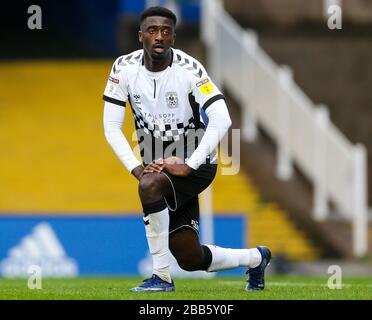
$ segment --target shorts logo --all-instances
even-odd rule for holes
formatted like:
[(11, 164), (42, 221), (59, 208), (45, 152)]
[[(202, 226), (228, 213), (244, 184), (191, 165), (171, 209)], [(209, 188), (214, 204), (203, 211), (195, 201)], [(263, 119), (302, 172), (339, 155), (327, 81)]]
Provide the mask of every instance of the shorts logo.
[(203, 94), (207, 95), (213, 92), (214, 88), (212, 84), (209, 79), (210, 78), (205, 78), (196, 83), (196, 85)]
[(137, 104), (141, 104), (141, 99), (140, 95), (137, 94), (133, 94), (134, 102)]
[(109, 81), (110, 81), (116, 84), (119, 84), (120, 81), (118, 81), (120, 80), (111, 76), (109, 76)]
[(167, 92), (166, 95), (166, 102), (169, 108), (177, 108), (178, 106), (178, 96), (176, 92)]
[(194, 220), (191, 220), (191, 225), (194, 229), (198, 230), (198, 221)]

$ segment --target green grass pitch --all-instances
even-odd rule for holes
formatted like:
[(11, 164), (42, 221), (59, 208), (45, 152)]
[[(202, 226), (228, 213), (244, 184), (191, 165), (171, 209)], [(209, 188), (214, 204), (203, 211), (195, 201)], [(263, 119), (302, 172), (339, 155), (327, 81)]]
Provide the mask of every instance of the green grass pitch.
[(0, 300), (16, 299), (37, 300), (136, 300), (255, 300), (352, 300), (372, 300), (372, 278), (359, 278), (343, 277), (341, 289), (329, 289), (327, 285), (327, 278), (315, 277), (292, 277), (268, 276), (266, 280), (266, 290), (259, 292), (248, 292), (244, 291), (245, 283), (244, 277), (235, 277), (231, 278), (217, 277), (210, 279), (175, 279), (176, 291), (169, 293), (130, 293), (129, 289), (141, 283), (142, 279), (133, 277), (119, 278), (89, 278), (59, 279), (46, 279), (42, 281), (42, 289), (29, 289), (27, 285), (27, 279), (0, 279)]

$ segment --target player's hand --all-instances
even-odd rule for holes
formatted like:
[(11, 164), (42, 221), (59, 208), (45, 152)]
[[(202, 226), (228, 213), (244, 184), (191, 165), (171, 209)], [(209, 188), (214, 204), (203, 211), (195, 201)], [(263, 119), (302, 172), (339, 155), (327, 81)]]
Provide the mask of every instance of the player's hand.
[(176, 157), (172, 156), (174, 157), (169, 157), (164, 159), (160, 158), (156, 160), (153, 160), (149, 165), (145, 167), (144, 172), (144, 174), (148, 173), (152, 173), (156, 172), (160, 173), (168, 166), (166, 165), (182, 164), (185, 162), (180, 158)]
[(152, 163), (151, 163), (145, 167), (144, 172), (144, 174), (148, 173), (152, 173), (156, 172), (161, 173), (164, 167), (164, 163), (163, 159), (160, 158), (160, 159), (152, 161)]
[(185, 177), (191, 174), (193, 169), (187, 165), (186, 164), (185, 165), (183, 160), (177, 157), (168, 157), (162, 161), (163, 170), (165, 170), (171, 174), (175, 176), (178, 176)]
[(169, 158), (155, 160), (150, 164), (144, 168), (143, 173), (143, 174), (156, 172), (160, 173), (165, 170), (166, 171), (171, 174), (175, 176), (179, 176), (183, 177), (187, 176), (191, 174), (193, 169), (184, 163), (184, 162), (181, 158), (175, 157), (167, 157)]

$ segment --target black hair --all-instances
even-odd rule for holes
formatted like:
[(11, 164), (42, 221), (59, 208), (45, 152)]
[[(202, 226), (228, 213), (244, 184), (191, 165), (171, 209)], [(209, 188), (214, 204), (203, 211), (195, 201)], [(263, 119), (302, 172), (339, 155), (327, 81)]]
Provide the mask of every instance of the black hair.
[(147, 17), (158, 16), (165, 17), (170, 19), (173, 21), (174, 25), (175, 26), (176, 26), (177, 18), (175, 14), (170, 10), (164, 7), (156, 6), (152, 7), (150, 7), (143, 11), (140, 17), (140, 25)]

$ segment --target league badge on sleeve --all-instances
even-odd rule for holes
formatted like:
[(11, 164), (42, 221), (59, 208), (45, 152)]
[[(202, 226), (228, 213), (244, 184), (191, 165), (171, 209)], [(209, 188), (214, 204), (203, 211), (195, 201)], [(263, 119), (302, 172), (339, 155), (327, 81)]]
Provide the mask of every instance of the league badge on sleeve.
[(210, 78), (205, 78), (196, 83), (196, 85), (203, 94), (207, 95), (213, 92), (214, 88), (212, 84), (209, 79)]

